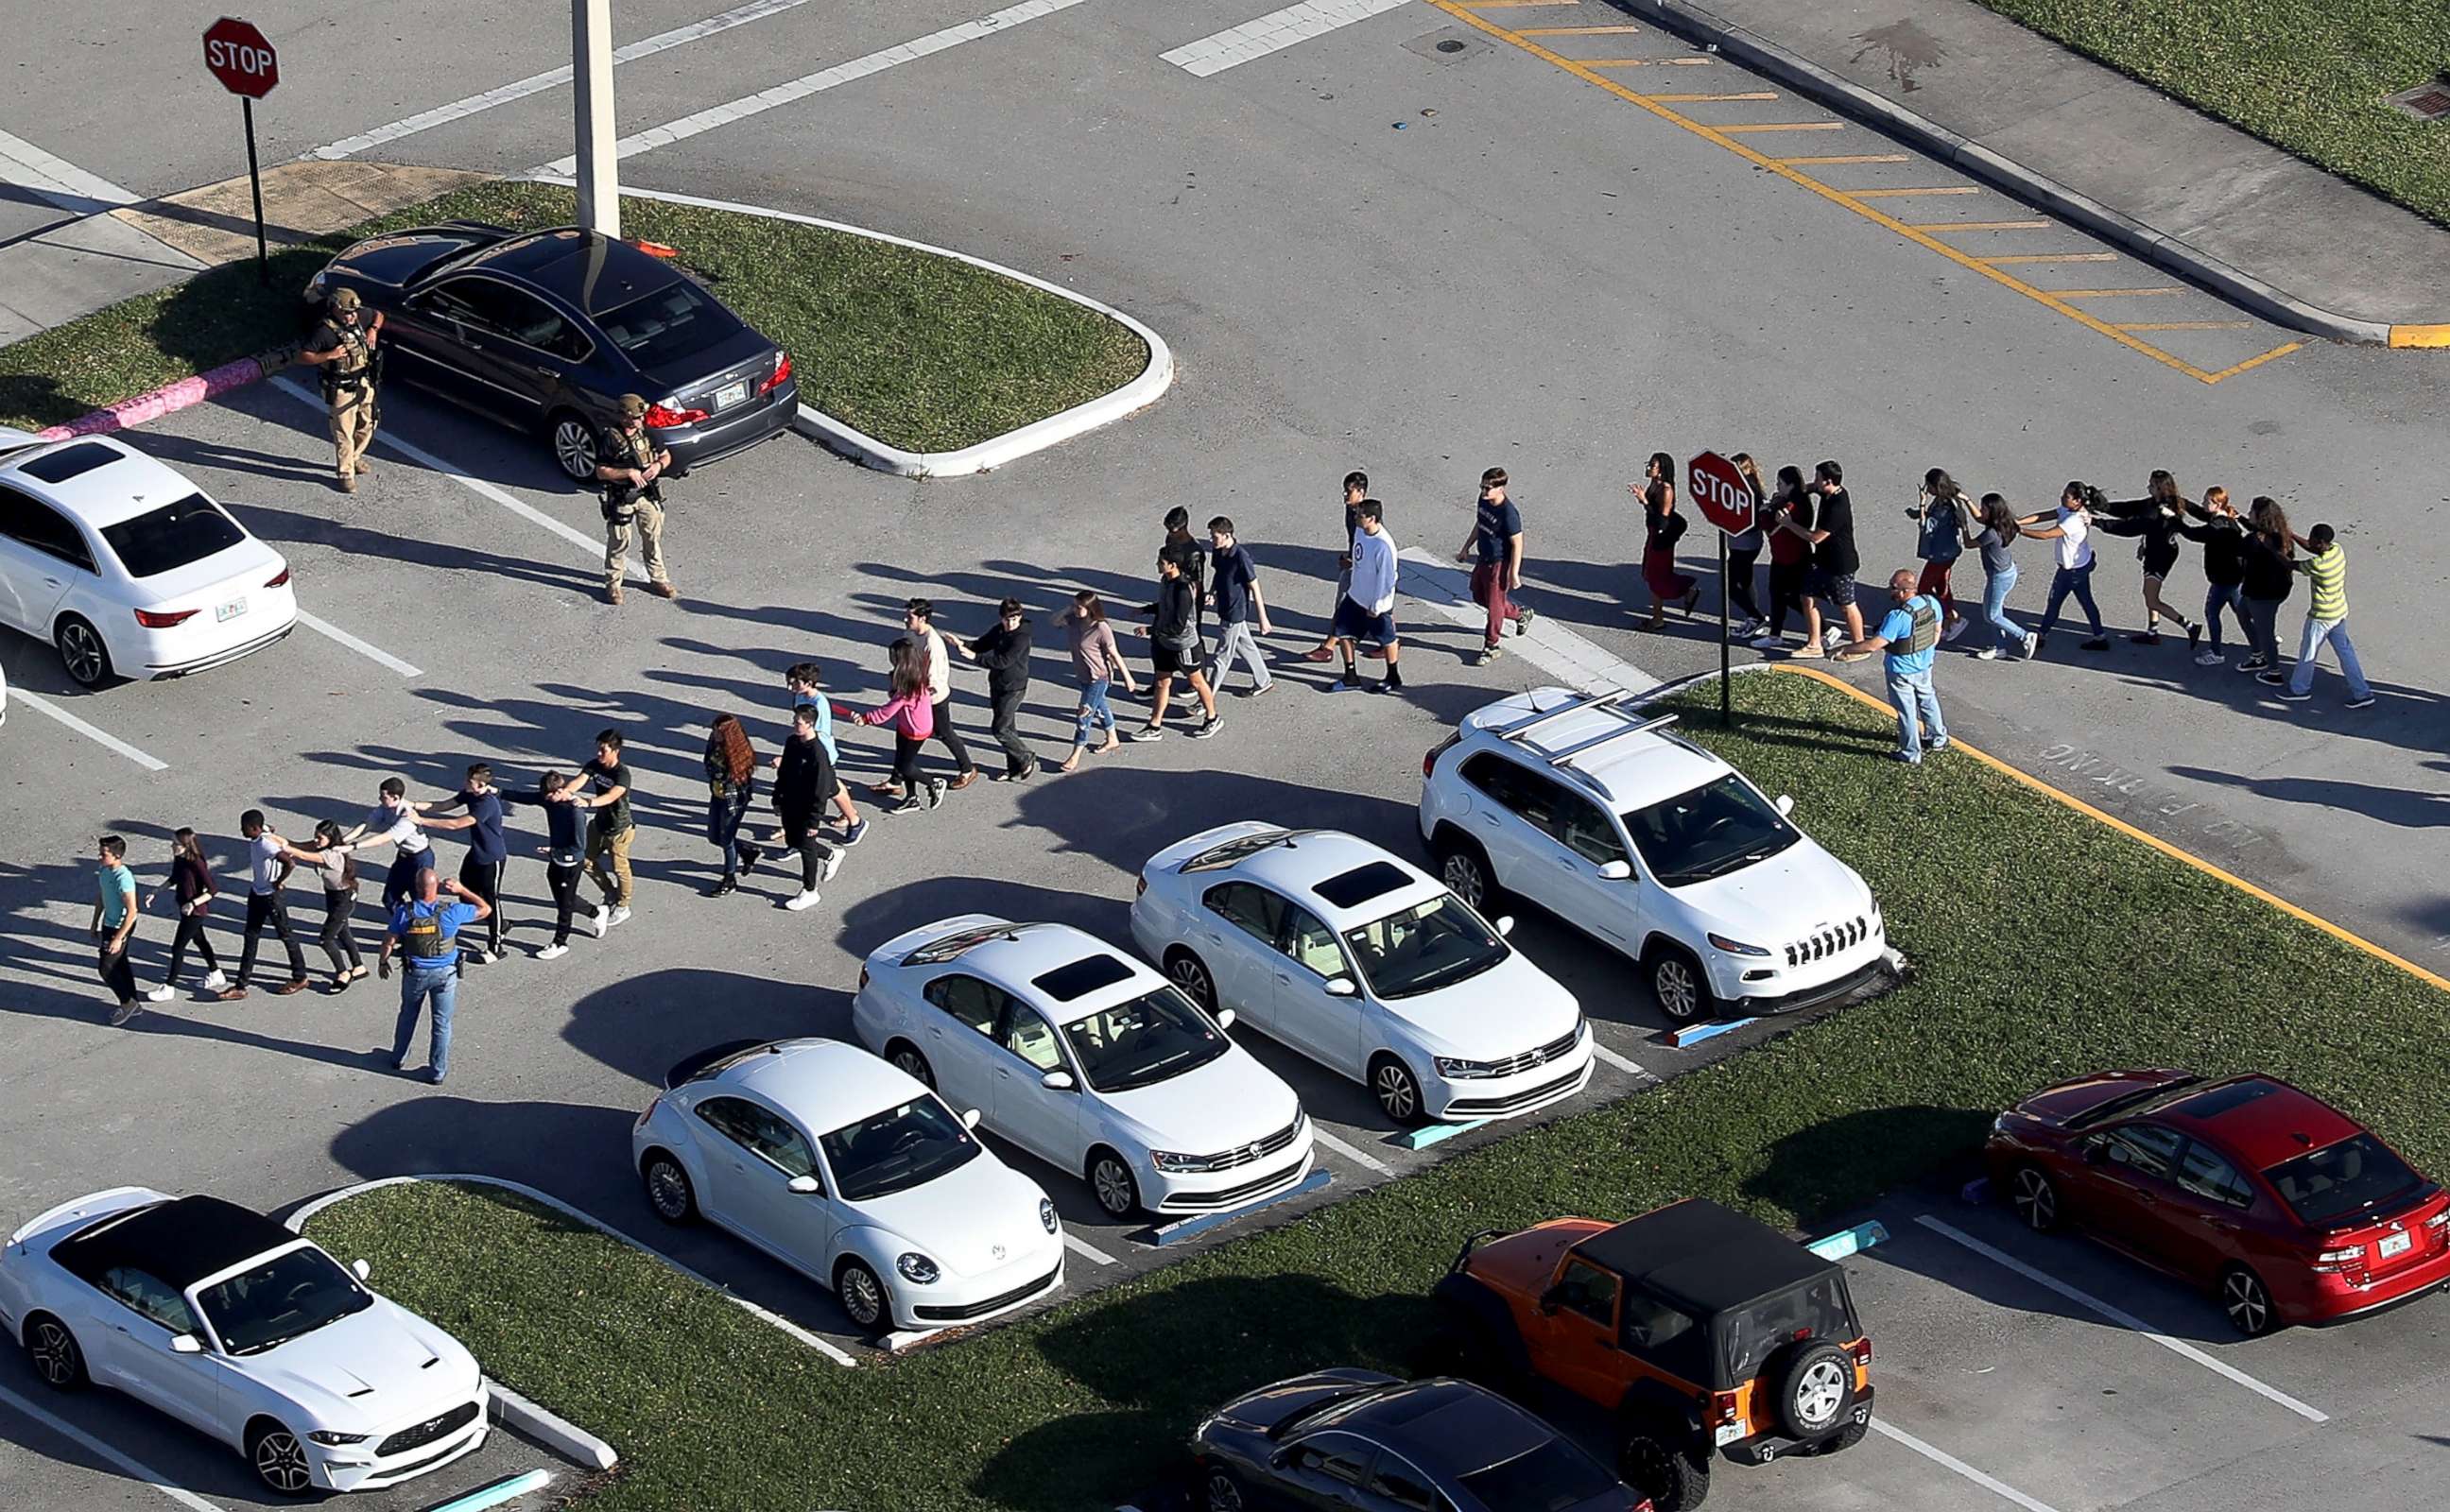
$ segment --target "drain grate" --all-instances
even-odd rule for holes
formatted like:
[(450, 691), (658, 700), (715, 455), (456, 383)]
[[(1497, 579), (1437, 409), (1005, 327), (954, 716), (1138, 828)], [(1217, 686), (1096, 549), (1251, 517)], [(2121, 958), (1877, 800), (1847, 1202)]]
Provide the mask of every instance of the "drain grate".
[(2386, 97), (2387, 103), (2406, 114), (2420, 121), (2430, 123), (2450, 119), (2450, 74)]
[(1477, 34), (1460, 27), (1449, 27), (1419, 36), (1401, 44), (1408, 49), (1431, 61), (1443, 64), (1457, 64), (1491, 51), (1488, 44)]

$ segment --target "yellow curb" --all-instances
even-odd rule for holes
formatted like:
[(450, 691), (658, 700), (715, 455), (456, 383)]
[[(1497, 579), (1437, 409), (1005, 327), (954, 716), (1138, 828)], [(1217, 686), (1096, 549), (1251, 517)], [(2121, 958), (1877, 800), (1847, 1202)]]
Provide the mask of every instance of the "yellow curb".
[[(2034, 791), (2103, 824), (2234, 888), (2254, 897), (2370, 956), (2387, 963), (2434, 987), (2450, 992), (2450, 981), (2329, 921), (2290, 902), (2163, 840), (2079, 800), (1953, 735), (1948, 748), (1960, 751)], [(1772, 663), (1772, 670), (1817, 680), (1887, 714), (1892, 708), (1886, 702), (1821, 669)]]
[(2389, 329), (2389, 345), (2395, 348), (2450, 348), (2450, 322), (2425, 324), (2393, 324)]

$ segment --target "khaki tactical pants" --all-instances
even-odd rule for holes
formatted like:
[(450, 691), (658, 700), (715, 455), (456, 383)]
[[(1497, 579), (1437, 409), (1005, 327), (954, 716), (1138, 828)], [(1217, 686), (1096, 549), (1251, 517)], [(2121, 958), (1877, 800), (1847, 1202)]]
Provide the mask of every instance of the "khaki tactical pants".
[(330, 403), (330, 425), (336, 448), (337, 475), (346, 480), (362, 469), (361, 456), (370, 445), (376, 430), (373, 388), (370, 383), (335, 391)]
[(591, 829), (587, 841), (586, 858), (589, 872), (613, 906), (629, 906), (632, 895), (633, 878), (629, 855), (635, 833), (634, 824), (609, 835)]
[(632, 501), (632, 516), (627, 521), (617, 515), (608, 522), (605, 565), (607, 587), (618, 587), (623, 579), (625, 558), (633, 530), (636, 534), (639, 552), (651, 583), (669, 584), (660, 540), (666, 515), (662, 506), (641, 495)]

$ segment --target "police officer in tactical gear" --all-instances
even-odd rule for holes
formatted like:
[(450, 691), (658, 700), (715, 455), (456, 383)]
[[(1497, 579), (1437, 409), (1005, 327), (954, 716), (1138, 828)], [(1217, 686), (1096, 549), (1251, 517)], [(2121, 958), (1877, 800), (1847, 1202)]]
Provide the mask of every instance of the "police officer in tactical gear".
[(384, 317), (377, 311), (368, 321), (361, 317), (361, 300), (354, 288), (337, 289), (327, 300), (324, 320), (314, 329), (297, 361), (318, 365), (336, 451), (339, 484), (343, 492), (356, 493), (358, 475), (371, 471), (362, 455), (371, 444), (379, 417), (376, 394), (375, 353)]
[(648, 403), (637, 394), (620, 396), (617, 423), (600, 431), (596, 438), (596, 478), (602, 488), (607, 534), (605, 566), (607, 601), (616, 606), (622, 602), (624, 561), (633, 529), (649, 577), (651, 591), (666, 599), (676, 599), (678, 593), (668, 578), (661, 545), (665, 503), (660, 484), (663, 477), (685, 475), (669, 450), (657, 447), (648, 434), (645, 418)]

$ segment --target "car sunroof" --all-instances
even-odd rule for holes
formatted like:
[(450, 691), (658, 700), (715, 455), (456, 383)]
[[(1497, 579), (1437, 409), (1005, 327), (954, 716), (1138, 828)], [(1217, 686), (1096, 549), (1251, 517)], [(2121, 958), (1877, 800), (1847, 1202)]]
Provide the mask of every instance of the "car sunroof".
[(1372, 862), (1332, 877), (1315, 885), (1313, 889), (1320, 898), (1339, 908), (1351, 908), (1409, 886), (1411, 880), (1398, 866), (1383, 862)]
[(1099, 954), (1074, 961), (1033, 978), (1032, 984), (1056, 1002), (1070, 1002), (1099, 989), (1131, 979), (1134, 974), (1125, 962), (1111, 954)]
[(118, 460), (121, 455), (107, 447), (89, 442), (71, 446), (32, 458), (19, 465), (20, 472), (53, 484), (62, 483)]

